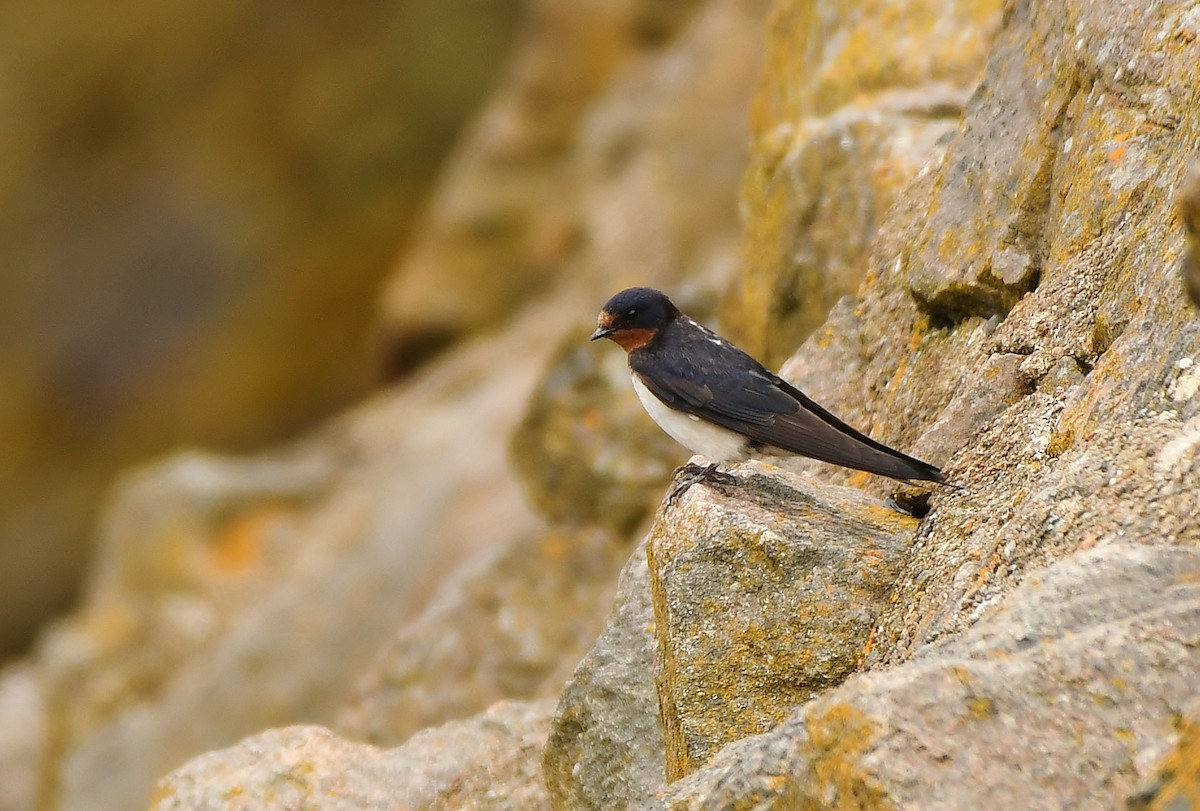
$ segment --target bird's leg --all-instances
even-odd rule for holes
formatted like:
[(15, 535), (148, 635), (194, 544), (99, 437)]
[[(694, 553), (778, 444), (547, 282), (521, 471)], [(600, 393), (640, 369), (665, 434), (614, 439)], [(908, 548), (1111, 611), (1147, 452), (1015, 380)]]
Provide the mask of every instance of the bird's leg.
[(737, 483), (738, 479), (731, 474), (719, 470), (719, 463), (713, 462), (706, 464), (699, 464), (690, 462), (674, 470), (674, 478), (666, 499), (666, 506), (671, 507), (692, 485), (703, 482), (725, 485), (732, 485)]

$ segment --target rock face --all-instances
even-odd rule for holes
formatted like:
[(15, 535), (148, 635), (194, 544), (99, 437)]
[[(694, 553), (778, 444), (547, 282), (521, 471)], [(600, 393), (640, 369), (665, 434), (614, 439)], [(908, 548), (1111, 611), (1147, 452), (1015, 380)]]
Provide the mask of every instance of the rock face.
[(659, 709), (666, 738), (666, 776), (671, 781), (693, 772), (726, 742), (771, 729), (801, 704), (842, 681), (858, 667), (877, 617), (883, 611), (918, 521), (886, 507), (858, 489), (822, 487), (801, 478), (769, 473), (753, 463), (736, 468), (736, 485), (693, 485), (674, 507), (661, 513), (646, 542), (656, 622)]
[(940, 141), (954, 131), (967, 98), (979, 79), (1002, 4), (996, 0), (968, 3), (945, 0), (906, 0), (885, 3), (870, 1), (850, 3), (774, 2), (767, 31), (766, 66), (751, 108), (752, 157), (741, 188), (745, 217), (741, 265), (729, 288), (722, 314), (731, 338), (774, 368), (791, 354), (799, 342), (824, 322), (828, 311), (839, 298), (854, 291), (867, 273), (868, 257), (882, 219), (901, 191), (926, 162), (942, 153)]
[(468, 721), (456, 722), (424, 731), (397, 749), (386, 750), (341, 739), (321, 727), (305, 726), (277, 729), (246, 739), (230, 749), (208, 753), (160, 780), (150, 807), (154, 811), (226, 811), (271, 808), (303, 808), (318, 811), (379, 811), (396, 808), (429, 811), (474, 808), (519, 811), (551, 808), (537, 768), (552, 702), (534, 703), (505, 702)]
[(611, 603), (614, 577), (628, 553), (626, 546), (604, 531), (547, 531), (514, 540), (460, 568), (448, 580), (421, 615), (404, 627), (360, 678), (353, 697), (339, 719), (338, 729), (349, 737), (385, 746), (397, 745), (425, 727), (474, 715), (499, 699), (531, 699), (557, 695), (567, 676), (600, 630), (599, 618)]
[[(1173, 144), (1188, 142), (1199, 123), (1166, 116), (1196, 76), (1190, 17), (1164, 4), (1130, 30), (1112, 28), (1096, 7), (1017, 4), (1000, 32), (987, 74), (988, 92), (975, 97), (929, 191), (916, 190), (911, 208), (939, 207), (962, 173), (1001, 160), (986, 123), (996, 110), (1044, 81), (1035, 65), (1057, 71), (1048, 99), (1061, 87), (1077, 88), (1066, 105), (1057, 148), (1040, 142), (1034, 158), (1053, 161), (1050, 211), (1032, 253), (1042, 257), (1037, 287), (1015, 304), (1005, 318), (985, 321), (959, 310), (919, 311), (880, 289), (877, 305), (868, 303), (855, 340), (911, 329), (919, 349), (883, 343), (865, 379), (879, 390), (903, 368), (924, 374), (925, 390), (886, 397), (879, 409), (913, 414), (952, 394), (975, 368), (1001, 355), (1022, 356), (1018, 370), (1027, 392), (987, 423), (949, 465), (952, 478), (975, 483), (970, 500), (948, 499), (926, 542), (916, 550), (897, 589), (911, 598), (897, 603), (883, 620), (885, 645), (875, 647), (872, 665), (900, 662), (922, 645), (964, 630), (1028, 574), (1079, 549), (1117, 538), (1138, 537), (1145, 543), (1186, 542), (1197, 526), (1190, 463), (1172, 443), (1189, 443), (1191, 422), (1200, 411), (1192, 381), (1198, 348), (1196, 325), (1172, 274), (1144, 269), (1172, 267), (1179, 253), (1171, 216), (1172, 197), (1186, 164), (1173, 160)], [(1114, 48), (1121, 59), (1139, 61), (1134, 42), (1157, 40), (1173, 42), (1151, 69), (1158, 92), (1143, 86), (1144, 106), (1133, 105), (1128, 94), (1103, 94), (1073, 71), (1088, 68), (1100, 83), (1112, 64), (1061, 66), (1056, 43), (1069, 40), (1088, 54)], [(884, 288), (911, 280), (920, 259), (888, 246), (877, 256), (881, 275), (890, 266), (904, 277), (881, 281)], [(984, 198), (973, 207), (958, 207), (962, 233), (971, 233), (988, 207)], [(1014, 48), (1044, 48), (1041, 63), (1008, 57)], [(973, 285), (945, 276), (938, 284), (967, 296)], [(931, 370), (943, 352), (956, 353), (963, 362)], [(1084, 193), (1070, 178), (1090, 176), (1100, 188)], [(961, 318), (954, 328), (933, 329), (929, 320)]]
[(901, 667), (856, 678), (816, 700), (772, 732), (727, 746), (703, 771), (674, 785), (662, 803), (667, 809), (768, 806), (790, 802), (800, 807), (836, 807), (957, 809), (975, 807), (1058, 808), (1101, 806), (1124, 795), (1137, 775), (1160, 759), (1173, 732), (1171, 716), (1194, 695), (1193, 681), (1200, 676), (1200, 589), (1193, 580), (1200, 558), (1196, 550), (1115, 545), (1079, 555), (1031, 578), (995, 613), (955, 641)]
[(544, 778), (555, 808), (583, 809), (636, 808), (652, 799), (664, 781), (664, 747), (655, 688), (655, 626), (645, 548), (639, 546), (620, 575), (616, 604), (605, 628), (563, 689), (544, 754)]
[[(784, 367), (784, 373), (830, 410), (887, 442), (942, 463), (959, 490), (941, 490), (899, 566), (893, 589), (875, 622), (859, 675), (806, 704), (774, 731), (732, 743), (662, 796), (666, 807), (1112, 807), (1142, 787), (1177, 736), (1172, 722), (1190, 707), (1197, 664), (1192, 641), (1199, 632), (1191, 582), (1200, 521), (1198, 447), (1200, 443), (1200, 329), (1174, 275), (1181, 248), (1171, 206), (1200, 131), (1196, 102), (1200, 19), (1188, 3), (1160, 3), (1127, 20), (1114, 4), (1014, 3), (1008, 9), (983, 73), (983, 88), (966, 102), (957, 132), (897, 196), (875, 239), (858, 300), (835, 306), (828, 320)], [(786, 465), (882, 494), (890, 484), (800, 460)], [(699, 619), (683, 644), (702, 645), (712, 615), (699, 588), (678, 596)], [(698, 699), (679, 723), (699, 725), (712, 719)], [(803, 14), (808, 5), (779, 2), (774, 19)], [(748, 229), (772, 227), (761, 215), (749, 214)], [(753, 513), (753, 503), (735, 503), (731, 513)]]

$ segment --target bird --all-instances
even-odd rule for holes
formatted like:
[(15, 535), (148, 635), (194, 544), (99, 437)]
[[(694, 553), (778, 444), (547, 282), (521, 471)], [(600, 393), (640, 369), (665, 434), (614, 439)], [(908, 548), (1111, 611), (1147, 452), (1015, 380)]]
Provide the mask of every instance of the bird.
[[(686, 465), (678, 469), (693, 468), (682, 487), (716, 476), (719, 463), (743, 461), (759, 454), (802, 456), (899, 480), (945, 481), (939, 468), (889, 447), (852, 428), (730, 342), (681, 312), (663, 292), (649, 287), (631, 287), (612, 296), (602, 308), (591, 341), (607, 338), (626, 351), (634, 390), (649, 416), (678, 443), (709, 460), (708, 466)], [(667, 501), (673, 501), (681, 488), (677, 483)]]

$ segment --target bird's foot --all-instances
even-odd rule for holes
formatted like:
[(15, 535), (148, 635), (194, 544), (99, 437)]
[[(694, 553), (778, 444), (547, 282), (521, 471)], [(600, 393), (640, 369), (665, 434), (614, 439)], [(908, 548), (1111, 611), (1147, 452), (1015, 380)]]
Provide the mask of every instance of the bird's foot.
[(719, 463), (697, 464), (692, 461), (675, 469), (672, 485), (666, 499), (666, 507), (671, 507), (692, 485), (703, 482), (722, 485), (735, 485), (738, 481), (736, 476), (719, 470)]

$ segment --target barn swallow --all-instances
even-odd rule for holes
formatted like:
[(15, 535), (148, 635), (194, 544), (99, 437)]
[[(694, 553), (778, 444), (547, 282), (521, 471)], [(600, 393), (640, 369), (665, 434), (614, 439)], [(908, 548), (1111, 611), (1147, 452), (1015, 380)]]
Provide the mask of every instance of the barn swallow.
[(716, 470), (716, 463), (745, 460), (756, 453), (795, 454), (896, 479), (944, 482), (940, 469), (884, 445), (850, 427), (735, 346), (680, 312), (664, 293), (651, 288), (635, 287), (616, 294), (602, 307), (592, 339), (608, 338), (626, 350), (634, 388), (645, 410), (665, 432), (694, 453), (707, 457), (712, 463), (700, 474), (703, 479)]

